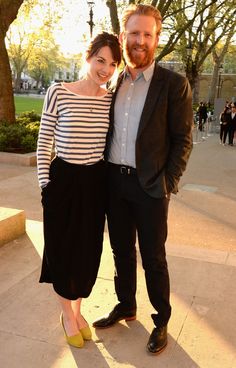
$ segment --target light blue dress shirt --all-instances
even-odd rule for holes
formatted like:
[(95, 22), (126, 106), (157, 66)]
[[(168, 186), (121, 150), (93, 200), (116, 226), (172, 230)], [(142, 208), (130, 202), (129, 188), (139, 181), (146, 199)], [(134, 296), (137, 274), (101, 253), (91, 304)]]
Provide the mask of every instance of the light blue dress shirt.
[(130, 166), (136, 168), (135, 150), (135, 146), (137, 133), (142, 112), (154, 70), (155, 62), (154, 62), (145, 70), (138, 74), (135, 80), (132, 79), (127, 67), (124, 72), (124, 78), (116, 96), (114, 115), (114, 127), (112, 141), (111, 143), (108, 161), (117, 164)]

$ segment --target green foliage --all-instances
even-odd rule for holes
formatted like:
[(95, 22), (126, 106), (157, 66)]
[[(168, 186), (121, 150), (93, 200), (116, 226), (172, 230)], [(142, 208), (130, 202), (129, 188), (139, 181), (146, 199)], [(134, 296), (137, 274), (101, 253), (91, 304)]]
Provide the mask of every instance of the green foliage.
[(29, 111), (31, 112), (26, 112), (19, 116), (16, 120), (16, 124), (9, 124), (5, 122), (1, 122), (0, 127), (0, 151), (9, 152), (23, 153), (32, 152), (36, 150), (37, 146), (37, 141), (40, 123), (40, 116), (35, 113), (35, 111)]
[(31, 110), (33, 111), (28, 111), (21, 113), (19, 117), (17, 118), (17, 122), (25, 125), (26, 124), (34, 122), (36, 122), (40, 121), (41, 116), (34, 111), (36, 110)]
[(13, 74), (13, 79), (15, 91), (20, 92), (21, 80), (21, 74), (23, 72), (35, 79), (38, 87), (40, 81), (44, 86), (48, 81), (52, 80), (54, 74), (57, 69), (64, 66), (61, 53), (55, 39), (54, 33), (59, 27), (57, 23), (63, 14), (64, 5), (62, 0), (48, 1), (50, 0), (26, 0), (19, 10), (17, 18), (11, 25), (7, 34), (6, 43), (9, 58)]
[(26, 134), (26, 135), (22, 137), (21, 142), (21, 146), (24, 150), (26, 152), (31, 152), (36, 151), (37, 145), (37, 140), (34, 136), (30, 134)]

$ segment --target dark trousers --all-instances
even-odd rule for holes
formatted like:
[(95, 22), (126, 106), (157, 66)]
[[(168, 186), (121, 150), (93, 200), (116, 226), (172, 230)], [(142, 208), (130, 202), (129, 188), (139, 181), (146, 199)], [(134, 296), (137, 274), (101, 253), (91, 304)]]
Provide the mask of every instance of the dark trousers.
[(231, 145), (233, 145), (234, 135), (235, 129), (233, 125), (230, 125), (228, 129), (229, 138), (227, 139), (229, 139), (228, 143)]
[(150, 301), (157, 313), (152, 315), (155, 325), (159, 327), (167, 324), (171, 313), (171, 308), (169, 300), (170, 294), (169, 277), (166, 258), (165, 243), (167, 236), (167, 221), (169, 198), (155, 199), (146, 194), (141, 187), (135, 169), (129, 173), (125, 171), (121, 172), (119, 165), (109, 164), (108, 173), (108, 191), (109, 195), (107, 213), (109, 233), (111, 245), (113, 252), (116, 271), (114, 279), (115, 283), (115, 288), (120, 304), (120, 308), (124, 311), (129, 311), (136, 310), (136, 249), (135, 245), (137, 232), (142, 263), (144, 269), (147, 289)]
[(225, 144), (227, 135), (228, 133), (228, 128), (227, 124), (221, 124), (220, 127), (220, 140), (223, 141), (221, 142)]

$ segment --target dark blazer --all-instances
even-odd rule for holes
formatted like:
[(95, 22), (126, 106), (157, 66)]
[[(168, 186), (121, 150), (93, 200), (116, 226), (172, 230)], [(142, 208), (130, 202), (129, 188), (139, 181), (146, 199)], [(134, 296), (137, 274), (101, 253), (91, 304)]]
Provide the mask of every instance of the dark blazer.
[(236, 114), (233, 119), (230, 112), (228, 115), (228, 123), (230, 127), (231, 128), (235, 130), (236, 128)]
[[(136, 165), (138, 177), (143, 190), (151, 196), (155, 198), (161, 198), (170, 193), (177, 193), (179, 180), (185, 168), (192, 149), (192, 133), (193, 121), (192, 98), (191, 89), (186, 78), (177, 73), (168, 70), (161, 67), (156, 62), (153, 76), (150, 85), (145, 102), (140, 121), (136, 141)], [(114, 106), (116, 95), (123, 78), (123, 73), (121, 73), (113, 99), (110, 112), (110, 127), (108, 133), (106, 152), (105, 157), (107, 158), (111, 142), (114, 122)]]

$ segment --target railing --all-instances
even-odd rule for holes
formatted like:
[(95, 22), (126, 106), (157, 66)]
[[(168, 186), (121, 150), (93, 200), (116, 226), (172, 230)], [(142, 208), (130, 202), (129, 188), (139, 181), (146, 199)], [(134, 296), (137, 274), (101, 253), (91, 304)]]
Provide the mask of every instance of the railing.
[(206, 124), (202, 124), (202, 130), (199, 129), (199, 121), (197, 116), (195, 114), (194, 119), (193, 138), (193, 143), (196, 144), (200, 143), (207, 139), (210, 136), (214, 134), (219, 134), (220, 127), (217, 120), (215, 116), (211, 115), (213, 116), (208, 117), (205, 123)]

